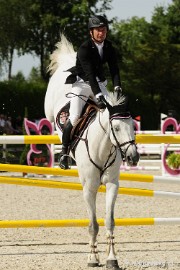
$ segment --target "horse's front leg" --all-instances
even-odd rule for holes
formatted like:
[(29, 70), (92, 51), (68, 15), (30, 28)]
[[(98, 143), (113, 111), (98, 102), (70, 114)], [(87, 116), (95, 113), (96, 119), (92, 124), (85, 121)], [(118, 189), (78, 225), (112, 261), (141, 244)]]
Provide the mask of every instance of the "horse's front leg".
[(107, 238), (107, 249), (108, 256), (106, 262), (106, 268), (111, 269), (117, 270), (120, 269), (118, 265), (118, 263), (115, 252), (114, 241), (114, 233), (113, 235), (115, 225), (114, 220), (114, 210), (115, 202), (117, 197), (119, 185), (119, 184), (118, 180), (116, 183), (107, 183), (106, 186), (106, 226), (107, 234), (106, 232)]
[(99, 266), (99, 257), (97, 249), (97, 235), (99, 230), (99, 226), (97, 222), (96, 213), (96, 200), (97, 190), (95, 190), (91, 191), (87, 186), (86, 183), (85, 186), (83, 188), (83, 193), (84, 199), (87, 205), (88, 217), (89, 215), (90, 223), (89, 227), (90, 243), (90, 253), (88, 257), (88, 266), (90, 267), (94, 267)]

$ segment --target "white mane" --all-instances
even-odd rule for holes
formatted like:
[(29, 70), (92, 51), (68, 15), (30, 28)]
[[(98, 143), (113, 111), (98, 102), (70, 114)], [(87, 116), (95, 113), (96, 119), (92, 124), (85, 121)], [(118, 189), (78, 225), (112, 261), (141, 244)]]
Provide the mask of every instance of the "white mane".
[(118, 94), (115, 92), (109, 92), (109, 94), (107, 98), (107, 101), (112, 105), (110, 106), (115, 106), (123, 103), (124, 102), (126, 97), (123, 95), (121, 94), (118, 98)]
[(50, 59), (50, 64), (48, 67), (48, 72), (49, 70), (51, 75), (60, 67), (63, 69), (61, 70), (65, 70), (75, 65), (76, 56), (76, 52), (74, 50), (72, 43), (69, 42), (66, 37), (62, 34), (61, 35), (61, 41), (56, 44), (56, 48), (58, 48), (51, 54)]

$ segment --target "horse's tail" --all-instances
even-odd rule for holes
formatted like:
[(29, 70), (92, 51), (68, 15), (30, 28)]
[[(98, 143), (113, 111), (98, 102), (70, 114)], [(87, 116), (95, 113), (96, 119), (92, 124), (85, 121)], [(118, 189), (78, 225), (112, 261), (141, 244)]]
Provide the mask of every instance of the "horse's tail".
[(50, 59), (50, 63), (48, 67), (48, 71), (49, 71), (51, 75), (60, 67), (64, 70), (65, 70), (75, 65), (76, 53), (74, 50), (72, 43), (70, 43), (67, 39), (64, 34), (62, 34), (60, 35), (61, 39), (58, 43), (57, 42), (55, 51), (51, 54)]

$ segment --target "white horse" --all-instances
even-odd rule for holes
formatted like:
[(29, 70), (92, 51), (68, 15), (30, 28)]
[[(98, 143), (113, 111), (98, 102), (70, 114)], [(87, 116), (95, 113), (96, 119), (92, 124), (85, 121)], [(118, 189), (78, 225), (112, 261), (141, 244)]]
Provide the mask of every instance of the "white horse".
[[(101, 185), (106, 185), (106, 213), (105, 222), (107, 233), (107, 237), (108, 253), (106, 263), (107, 269), (119, 269), (114, 247), (114, 237), (113, 233), (115, 224), (114, 221), (114, 208), (119, 186), (119, 180), (120, 166), (123, 157), (129, 165), (133, 166), (137, 165), (139, 157), (135, 143), (134, 130), (133, 121), (126, 107), (127, 102), (126, 97), (122, 95), (118, 100), (116, 94), (111, 94), (107, 100), (107, 109), (98, 111), (95, 118), (85, 130), (75, 150), (75, 158), (78, 170), (80, 181), (83, 187), (83, 194), (87, 207), (88, 214), (90, 221), (89, 229), (90, 239), (90, 253), (88, 257), (88, 266), (96, 267), (100, 264), (97, 248), (97, 236), (99, 228), (96, 216), (96, 197), (98, 189)], [(61, 108), (67, 103), (68, 99), (65, 95), (72, 90), (71, 85), (64, 84), (67, 77), (70, 73), (65, 71), (69, 68), (75, 65), (76, 54), (71, 43), (69, 43), (65, 37), (61, 35), (61, 42), (57, 43), (57, 48), (51, 56), (51, 60), (50, 69), (52, 73), (49, 83), (45, 99), (45, 113), (48, 120), (55, 123), (60, 139), (62, 138), (62, 134), (57, 124), (57, 115)]]

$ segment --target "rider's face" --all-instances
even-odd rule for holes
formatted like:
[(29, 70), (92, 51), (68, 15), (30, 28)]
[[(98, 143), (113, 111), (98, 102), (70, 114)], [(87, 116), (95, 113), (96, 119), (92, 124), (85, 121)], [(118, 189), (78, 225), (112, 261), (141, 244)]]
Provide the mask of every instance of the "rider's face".
[(99, 43), (102, 43), (105, 39), (107, 35), (107, 28), (108, 27), (105, 26), (101, 27), (93, 28), (90, 33), (93, 40)]

